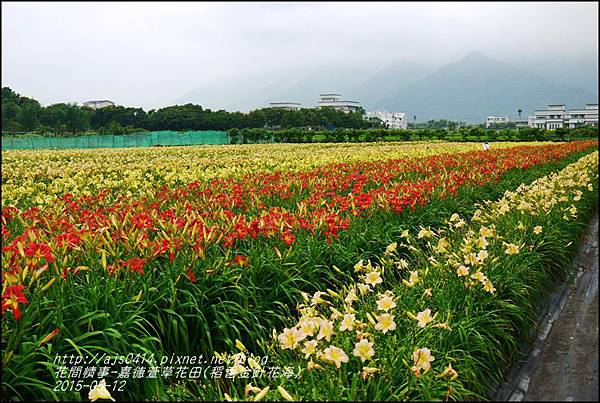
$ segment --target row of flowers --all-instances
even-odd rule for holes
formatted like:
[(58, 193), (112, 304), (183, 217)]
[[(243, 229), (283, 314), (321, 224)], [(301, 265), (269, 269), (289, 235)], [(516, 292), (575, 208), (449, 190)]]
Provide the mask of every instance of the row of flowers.
[[(63, 279), (99, 264), (113, 276), (122, 270), (144, 275), (144, 267), (153, 260), (166, 256), (171, 263), (178, 257), (189, 268), (187, 275), (193, 282), (197, 274), (191, 269), (198, 260), (203, 260), (205, 250), (215, 244), (228, 250), (244, 239), (279, 238), (287, 247), (293, 244), (299, 231), (325, 236), (329, 241), (349, 226), (352, 218), (366, 214), (375, 209), (385, 209), (397, 212), (426, 203), (435, 193), (440, 197), (452, 193), (465, 184), (483, 184), (495, 181), (507, 170), (545, 163), (593, 146), (594, 142), (572, 143), (496, 150), (492, 153), (474, 152), (414, 159), (337, 165), (300, 173), (247, 175), (239, 182), (218, 180), (203, 188), (197, 181), (173, 190), (163, 188), (151, 199), (138, 200), (122, 197), (109, 207), (104, 205), (109, 191), (76, 200), (69, 194), (42, 208), (33, 207), (23, 210), (8, 206), (2, 210), (3, 264), (3, 284), (17, 286), (38, 281), (43, 272), (55, 273), (44, 286), (49, 287), (59, 277)], [(255, 216), (241, 212), (235, 213), (217, 200), (235, 196), (241, 205), (259, 203), (258, 208), (270, 208)], [(290, 210), (268, 204), (283, 200), (282, 191), (296, 195), (296, 209)], [(245, 255), (236, 255), (233, 264), (248, 265)], [(250, 190), (256, 188), (267, 198), (263, 201)], [(415, 175), (421, 176), (412, 180), (406, 178)]]
[[(257, 238), (274, 239), (285, 246), (294, 244), (298, 235), (323, 236), (330, 242), (357, 217), (367, 215), (376, 210), (389, 210), (397, 212), (426, 203), (434, 196), (444, 197), (469, 184), (480, 185), (498, 180), (504, 172), (516, 168), (526, 168), (563, 158), (567, 155), (594, 146), (596, 142), (579, 142), (566, 144), (518, 147), (490, 152), (472, 152), (415, 159), (339, 164), (298, 173), (246, 175), (240, 182), (217, 180), (206, 187), (196, 182), (174, 189), (162, 188), (151, 198), (134, 199), (122, 196), (117, 203), (106, 203), (109, 191), (101, 191), (98, 195), (76, 199), (70, 193), (42, 208), (33, 207), (23, 210), (8, 206), (2, 210), (3, 264), (3, 286), (22, 287), (45, 278), (44, 288), (50, 287), (57, 279), (66, 280), (82, 271), (101, 268), (112, 276), (125, 271), (143, 275), (148, 264), (163, 257), (172, 263), (177, 259), (187, 268), (186, 275), (192, 282), (196, 280), (195, 262), (204, 259), (206, 250), (212, 246), (235, 251), (240, 242)], [(287, 192), (297, 207), (286, 209), (276, 204), (287, 198), (281, 194)], [(247, 257), (234, 251), (231, 264), (248, 265)], [(218, 202), (231, 197), (238, 198), (240, 207), (236, 213), (228, 208), (230, 202)], [(483, 282), (491, 289), (491, 283)]]
[[(2, 151), (2, 206), (13, 205), (20, 207), (35, 205), (41, 206), (66, 193), (70, 193), (77, 197), (94, 195), (99, 189), (110, 189), (111, 193), (152, 195), (157, 184), (173, 187), (197, 181), (206, 182), (221, 178), (238, 178), (250, 173), (263, 172), (296, 172), (307, 171), (322, 166), (339, 163), (366, 162), (409, 157), (423, 157), (438, 154), (480, 150), (481, 145), (471, 143), (430, 143), (412, 142), (405, 143), (297, 144), (272, 144), (225, 146), (207, 146), (156, 148), (133, 148), (123, 149)], [(499, 143), (495, 148), (513, 147), (517, 143)]]
[[(414, 234), (405, 229), (398, 241), (388, 246), (384, 254), (372, 262), (359, 261), (354, 267), (357, 278), (356, 282), (338, 290), (327, 289), (310, 295), (303, 292), (303, 302), (297, 306), (298, 317), (293, 326), (274, 334), (269, 349), (281, 365), (299, 365), (305, 368), (301, 379), (277, 386), (267, 383), (259, 387), (240, 378), (234, 391), (244, 388), (244, 394), (227, 393), (225, 399), (297, 399), (306, 395), (317, 396), (309, 390), (315, 379), (346, 379), (340, 385), (355, 385), (354, 377), (367, 381), (381, 376), (388, 383), (399, 372), (405, 371), (406, 382), (420, 391), (440, 381), (446, 394), (434, 398), (447, 398), (461, 386), (461, 369), (468, 367), (467, 359), (460, 360), (453, 352), (469, 355), (468, 341), (445, 350), (442, 340), (460, 332), (467, 299), (485, 308), (488, 302), (510, 292), (506, 278), (514, 275), (510, 268), (527, 269), (527, 255), (533, 255), (544, 243), (546, 234), (578, 219), (578, 205), (591, 202), (598, 179), (598, 153), (594, 152), (561, 170), (507, 193), (500, 200), (483, 202), (469, 220), (453, 213), (441, 229), (422, 228)], [(248, 363), (238, 357), (248, 351), (237, 342), (241, 352), (234, 356), (238, 372), (242, 373)], [(405, 369), (394, 366), (394, 355), (403, 351), (402, 361)], [(456, 295), (454, 304), (445, 300), (449, 295)], [(524, 274), (525, 282), (531, 277)]]

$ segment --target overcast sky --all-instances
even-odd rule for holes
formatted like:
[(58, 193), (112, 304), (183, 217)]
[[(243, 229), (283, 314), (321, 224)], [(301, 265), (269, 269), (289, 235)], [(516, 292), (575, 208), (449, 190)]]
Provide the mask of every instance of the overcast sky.
[(81, 102), (92, 99), (110, 99), (120, 104), (150, 108), (168, 105), (185, 93), (202, 85), (219, 83), (238, 76), (266, 77), (322, 67), (351, 66), (377, 71), (389, 63), (400, 61), (424, 63), (434, 68), (455, 60), (472, 50), (478, 50), (491, 57), (510, 62), (575, 59), (590, 56), (598, 58), (598, 3), (582, 3), (305, 3), (18, 3), (2, 2), (2, 86), (8, 86), (23, 95), (34, 97), (45, 105), (58, 102)]

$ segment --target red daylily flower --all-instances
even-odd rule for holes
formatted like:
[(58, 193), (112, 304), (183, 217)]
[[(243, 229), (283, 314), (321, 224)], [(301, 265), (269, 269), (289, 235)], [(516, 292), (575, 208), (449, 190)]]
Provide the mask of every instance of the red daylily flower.
[(22, 285), (13, 285), (7, 287), (2, 297), (2, 302), (1, 311), (3, 315), (6, 309), (8, 309), (12, 311), (15, 320), (20, 320), (21, 314), (19, 304), (25, 304), (29, 303), (22, 291), (26, 288)]
[(281, 240), (283, 240), (286, 244), (288, 246), (292, 245), (295, 241), (295, 237), (292, 232), (291, 230), (287, 229), (281, 235)]
[(47, 244), (30, 242), (26, 249), (24, 249), (25, 255), (29, 257), (40, 258), (44, 258), (48, 262), (54, 261), (54, 258), (51, 253), (51, 248)]
[(144, 271), (143, 269), (145, 264), (145, 260), (140, 258), (131, 258), (123, 263), (123, 266), (129, 268), (130, 272), (137, 272), (142, 275), (144, 275)]
[(61, 248), (65, 245), (71, 248), (72, 248), (76, 246), (81, 242), (81, 238), (78, 236), (72, 233), (64, 233), (54, 237), (54, 239), (57, 243), (58, 247), (62, 247)]
[(247, 266), (248, 264), (248, 257), (243, 255), (236, 255), (233, 260), (234, 263), (239, 265), (242, 266)]

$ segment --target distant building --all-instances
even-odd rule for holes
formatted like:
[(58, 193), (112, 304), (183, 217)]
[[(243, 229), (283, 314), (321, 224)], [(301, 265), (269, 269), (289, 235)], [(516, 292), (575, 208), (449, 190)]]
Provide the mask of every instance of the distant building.
[(270, 104), (270, 108), (275, 108), (289, 110), (297, 110), (302, 109), (302, 107), (300, 103), (290, 102), (271, 102)]
[(509, 118), (504, 116), (501, 117), (491, 116), (486, 117), (485, 126), (487, 129), (490, 125), (495, 124), (504, 124), (509, 123)]
[(89, 107), (94, 109), (98, 109), (109, 106), (114, 106), (115, 104), (114, 102), (107, 100), (95, 100), (91, 101), (87, 101), (83, 103), (83, 106)]
[(586, 104), (585, 109), (575, 109), (569, 111), (569, 116), (568, 127), (573, 128), (582, 125), (589, 125), (598, 126), (598, 106), (597, 102), (592, 104)]
[(564, 125), (565, 119), (567, 119), (568, 113), (566, 109), (564, 104), (550, 104), (546, 110), (537, 110), (533, 113), (535, 118), (533, 122), (533, 127), (539, 128), (550, 129), (562, 128)]
[(529, 120), (513, 120), (515, 121), (510, 121), (518, 128), (525, 127), (529, 126)]
[(598, 126), (598, 103), (586, 104), (585, 109), (576, 109), (567, 111), (564, 104), (550, 104), (546, 110), (536, 110), (532, 116), (529, 116), (529, 126), (532, 127), (550, 130), (558, 128), (573, 128), (584, 125), (591, 125)]
[(367, 112), (366, 115), (369, 118), (377, 118), (384, 122), (390, 129), (407, 129), (407, 121), (405, 112), (388, 112), (381, 110), (371, 112)]
[(360, 108), (360, 104), (357, 101), (343, 100), (340, 94), (329, 93), (325, 94), (320, 94), (320, 98), (316, 108), (331, 107), (339, 111), (342, 111), (347, 113), (356, 111)]

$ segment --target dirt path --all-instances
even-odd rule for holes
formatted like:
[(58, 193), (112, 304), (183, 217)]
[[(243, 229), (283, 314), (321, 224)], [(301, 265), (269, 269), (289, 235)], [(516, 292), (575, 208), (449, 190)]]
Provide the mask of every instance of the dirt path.
[(541, 354), (539, 364), (532, 374), (530, 384), (523, 400), (536, 400), (597, 401), (598, 397), (598, 215), (596, 215), (589, 228), (583, 247), (581, 260), (575, 288), (570, 290), (564, 308), (553, 325)]
[(574, 282), (565, 282), (559, 290), (550, 296), (548, 308), (540, 325), (540, 329), (527, 357), (518, 368), (514, 368), (507, 374), (507, 382), (500, 387), (493, 396), (494, 400), (526, 401), (598, 401), (598, 216), (597, 212), (590, 224), (576, 261), (577, 274)]

